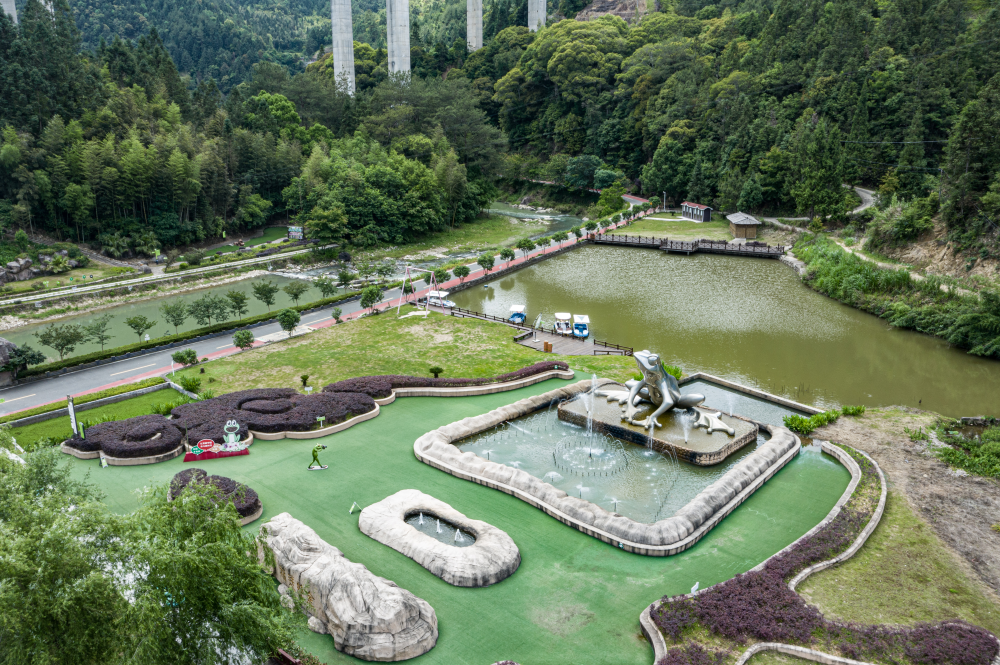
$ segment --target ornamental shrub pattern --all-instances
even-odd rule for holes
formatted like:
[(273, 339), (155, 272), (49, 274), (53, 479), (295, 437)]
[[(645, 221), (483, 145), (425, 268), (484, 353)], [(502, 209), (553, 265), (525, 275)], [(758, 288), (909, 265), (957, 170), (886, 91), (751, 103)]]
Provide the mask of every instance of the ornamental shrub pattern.
[(208, 438), (222, 444), (226, 421), (235, 420), (240, 424), (240, 438), (246, 437), (248, 430), (269, 433), (285, 431), (310, 431), (318, 426), (317, 417), (325, 416), (324, 427), (336, 424), (376, 409), (376, 404), (370, 395), (353, 392), (323, 393), (303, 396), (290, 388), (241, 390), (214, 398), (179, 406), (172, 409), (173, 421), (178, 427), (187, 430), (189, 443)]
[[(810, 565), (832, 558), (847, 548), (858, 536), (872, 516), (857, 498), (880, 489), (877, 471), (868, 458), (845, 448), (860, 465), (862, 476), (853, 496), (836, 517), (822, 529), (769, 560), (761, 569), (744, 573), (690, 598), (683, 597), (672, 601), (667, 596), (650, 616), (664, 636), (675, 641), (681, 640), (685, 630), (699, 624), (713, 634), (742, 644), (751, 641), (773, 641), (831, 648), (852, 659), (871, 659), (898, 662), (902, 658), (920, 665), (990, 665), (1000, 648), (995, 638), (985, 629), (958, 621), (902, 627), (830, 622), (786, 585), (789, 580)], [(706, 651), (696, 652), (697, 643), (690, 642), (685, 647), (672, 649), (656, 665), (708, 665), (716, 656)]]
[(228, 478), (214, 475), (210, 476), (203, 470), (199, 468), (190, 468), (177, 473), (171, 481), (169, 489), (169, 500), (174, 500), (188, 487), (194, 485), (203, 485), (216, 495), (212, 501), (227, 501), (233, 504), (240, 517), (245, 518), (253, 514), (261, 508), (261, 503), (257, 494), (251, 487)]
[(119, 421), (112, 421), (96, 424), (85, 431), (87, 439), (81, 439), (75, 435), (66, 441), (66, 445), (80, 451), (87, 452), (103, 451), (106, 455), (116, 458), (134, 458), (160, 455), (176, 450), (181, 444), (183, 435), (180, 429), (161, 415), (146, 415)]
[(508, 373), (494, 377), (474, 378), (434, 378), (403, 375), (381, 375), (352, 378), (329, 384), (323, 388), (323, 393), (358, 392), (363, 393), (377, 399), (388, 397), (394, 388), (431, 387), (466, 387), (513, 381), (554, 370), (568, 370), (568, 364), (564, 362), (545, 361)]

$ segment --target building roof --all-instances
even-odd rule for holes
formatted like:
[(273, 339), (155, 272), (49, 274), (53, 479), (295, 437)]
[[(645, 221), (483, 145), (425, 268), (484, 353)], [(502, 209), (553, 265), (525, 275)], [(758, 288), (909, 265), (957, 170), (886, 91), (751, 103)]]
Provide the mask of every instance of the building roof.
[(762, 223), (752, 216), (741, 212), (737, 212), (726, 216), (731, 223), (737, 225), (759, 225)]
[(708, 206), (696, 203), (684, 201), (681, 206), (687, 206), (695, 208), (701, 210), (712, 209)]

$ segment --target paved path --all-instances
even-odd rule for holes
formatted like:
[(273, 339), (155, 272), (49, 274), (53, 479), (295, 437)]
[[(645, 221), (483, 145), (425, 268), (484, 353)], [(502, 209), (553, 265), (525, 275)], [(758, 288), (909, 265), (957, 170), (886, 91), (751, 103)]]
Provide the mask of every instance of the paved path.
[[(180, 348), (149, 353), (117, 362), (66, 373), (53, 378), (0, 389), (0, 398), (5, 400), (0, 406), (0, 416), (64, 399), (69, 394), (80, 395), (136, 381), (141, 379), (168, 374), (172, 369), (171, 355)], [(202, 341), (183, 348), (194, 348), (200, 358), (219, 358), (239, 352), (232, 344), (231, 334)], [(334, 325), (331, 307), (303, 316), (301, 324), (316, 330)], [(578, 239), (572, 237), (563, 243), (525, 253), (521, 250), (515, 250), (516, 257), (509, 265), (513, 266), (522, 264), (527, 260), (577, 243)], [(361, 309), (359, 301), (341, 304), (342, 321), (352, 320), (371, 311)], [(386, 292), (385, 299), (376, 306), (382, 311), (399, 306), (401, 293), (398, 288)], [(275, 322), (252, 329), (256, 338), (279, 332), (281, 327)], [(484, 270), (477, 264), (469, 264), (470, 274), (466, 279), (475, 279), (484, 276)], [(463, 281), (453, 277), (437, 287), (442, 290), (453, 288)], [(427, 286), (409, 295), (404, 302), (411, 302), (427, 293)], [(498, 261), (496, 268), (506, 268), (508, 263)], [(615, 229), (627, 222), (606, 228)], [(219, 265), (210, 269), (217, 270)]]
[[(857, 214), (874, 205), (875, 192), (870, 190), (855, 186), (853, 189), (861, 200), (861, 204), (852, 210), (850, 214)], [(767, 222), (776, 227), (786, 231), (791, 231), (795, 232), (804, 230), (802, 228), (785, 224), (779, 221), (779, 219), (774, 217), (761, 217), (760, 219)], [(809, 217), (798, 217), (786, 218), (786, 219), (790, 221), (808, 221)], [(849, 188), (853, 188), (845, 183), (844, 187)]]

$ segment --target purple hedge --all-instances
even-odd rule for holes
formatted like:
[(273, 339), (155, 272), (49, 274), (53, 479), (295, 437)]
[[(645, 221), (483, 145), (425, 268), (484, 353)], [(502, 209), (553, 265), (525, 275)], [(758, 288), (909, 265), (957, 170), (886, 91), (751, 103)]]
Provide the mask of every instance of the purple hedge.
[(188, 487), (194, 484), (210, 486), (213, 493), (217, 494), (218, 500), (231, 502), (241, 517), (245, 518), (256, 512), (261, 506), (258, 495), (252, 488), (226, 477), (209, 475), (204, 470), (197, 468), (188, 468), (175, 475), (170, 484), (169, 491), (169, 499), (174, 500)]
[(554, 370), (568, 370), (568, 363), (547, 360), (516, 371), (494, 377), (474, 378), (433, 378), (402, 375), (383, 375), (352, 378), (329, 384), (323, 388), (323, 393), (361, 392), (377, 399), (388, 397), (394, 388), (429, 387), (462, 387), (484, 385), (512, 381)]
[(174, 423), (159, 415), (146, 415), (119, 421), (111, 421), (95, 425), (86, 430), (86, 439), (81, 439), (75, 435), (66, 441), (66, 445), (81, 451), (90, 452), (100, 450), (110, 457), (119, 458), (134, 458), (158, 455), (173, 451), (181, 445), (183, 434)]
[(355, 392), (321, 393), (310, 395), (300, 395), (293, 389), (255, 389), (235, 392), (218, 397), (175, 407), (171, 412), (176, 425), (187, 430), (189, 443), (208, 438), (221, 443), (226, 422), (233, 420), (240, 424), (239, 435), (243, 438), (249, 430), (267, 433), (286, 431), (309, 431), (317, 427), (317, 417), (325, 416), (324, 426), (329, 426), (373, 410), (376, 406), (371, 396)]
[[(789, 642), (808, 645), (821, 636), (851, 659), (886, 658), (893, 662), (900, 656), (920, 665), (988, 665), (997, 655), (999, 645), (987, 630), (961, 622), (947, 622), (934, 625), (920, 624), (912, 628), (843, 624), (828, 621), (813, 607), (787, 586), (788, 580), (810, 565), (829, 559), (843, 551), (856, 539), (872, 516), (866, 511), (857, 509), (850, 502), (822, 529), (769, 560), (761, 570), (747, 572), (709, 589), (694, 597), (671, 600), (667, 597), (650, 615), (664, 636), (678, 641), (686, 628), (700, 624), (712, 633), (740, 643), (748, 640)], [(855, 496), (879, 482), (874, 465), (863, 455), (851, 454), (861, 467), (862, 475)], [(698, 646), (692, 642), (684, 649), (672, 649), (659, 665), (686, 665), (711, 661), (696, 660), (691, 648)]]

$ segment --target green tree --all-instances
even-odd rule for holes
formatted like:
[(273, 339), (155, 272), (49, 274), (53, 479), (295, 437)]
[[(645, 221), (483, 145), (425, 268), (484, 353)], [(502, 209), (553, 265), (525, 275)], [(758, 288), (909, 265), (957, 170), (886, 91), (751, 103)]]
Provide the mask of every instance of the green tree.
[(230, 303), (228, 299), (214, 294), (205, 294), (205, 295), (191, 302), (188, 308), (189, 314), (196, 320), (199, 325), (203, 326), (212, 324), (213, 318), (217, 323), (228, 317), (230, 309)]
[(360, 303), (363, 310), (373, 307), (382, 300), (383, 294), (381, 288), (375, 285), (371, 285), (366, 287), (362, 290)]
[(746, 179), (742, 187), (739, 197), (737, 205), (740, 211), (754, 212), (759, 209), (763, 202), (763, 190), (756, 175)]
[(493, 254), (487, 253), (483, 253), (477, 260), (478, 265), (480, 265), (487, 274), (492, 270), (495, 264), (495, 258)]
[(36, 365), (44, 362), (46, 358), (44, 354), (25, 344), (8, 351), (8, 362), (0, 367), (0, 371), (10, 372), (13, 380), (17, 380), (19, 372), (30, 365)]
[(27, 252), (27, 251), (31, 244), (28, 234), (22, 229), (18, 229), (14, 236), (14, 242), (21, 253)]
[(173, 353), (171, 357), (173, 362), (186, 366), (197, 364), (198, 360), (197, 352), (192, 348), (187, 348)]
[(312, 288), (312, 283), (304, 280), (294, 280), (281, 289), (292, 299), (294, 304), (298, 305), (299, 300), (306, 292)]
[(76, 346), (85, 342), (87, 338), (87, 334), (79, 324), (51, 324), (44, 329), (33, 334), (42, 345), (50, 347), (58, 353), (60, 360), (64, 359), (65, 355), (73, 352)]
[(252, 284), (251, 287), (255, 298), (267, 306), (269, 312), (271, 307), (274, 303), (279, 287), (269, 280), (260, 280)]
[(341, 242), (348, 224), (347, 219), (343, 206), (339, 203), (334, 203), (329, 208), (318, 206), (310, 212), (310, 216), (305, 223), (305, 232), (307, 238), (318, 241), (319, 245), (328, 245)]
[(250, 330), (238, 330), (233, 336), (233, 341), (234, 345), (243, 350), (246, 350), (252, 348), (255, 341), (254, 333)]
[(316, 278), (314, 284), (319, 289), (323, 298), (329, 298), (336, 294), (338, 290), (337, 286), (334, 280), (326, 276)]
[(102, 353), (106, 343), (114, 337), (108, 331), (110, 323), (113, 319), (112, 314), (104, 314), (94, 320), (89, 324), (83, 326), (83, 330), (88, 341), (100, 344)]
[(284, 309), (278, 313), (276, 317), (280, 327), (288, 334), (289, 338), (294, 329), (299, 323), (301, 319), (300, 315), (297, 311), (290, 309)]
[(337, 277), (337, 284), (343, 288), (348, 288), (353, 280), (353, 275), (345, 269), (339, 271)]
[(341, 323), (341, 317), (343, 313), (342, 309), (338, 307), (334, 307), (331, 312), (331, 315), (337, 324)]
[(460, 283), (463, 282), (466, 277), (470, 274), (470, 270), (468, 266), (464, 265), (460, 265), (453, 269), (453, 274), (460, 279)]
[(240, 321), (242, 317), (248, 310), (248, 295), (242, 291), (236, 290), (228, 290), (224, 297), (228, 300), (228, 308), (232, 315), (236, 315)]
[(499, 254), (500, 259), (506, 263), (505, 267), (509, 267), (510, 261), (514, 260), (516, 255), (513, 249), (504, 247)]
[(140, 342), (143, 341), (143, 335), (155, 326), (157, 322), (149, 319), (143, 315), (137, 315), (135, 316), (126, 318), (125, 322), (128, 327), (132, 329), (139, 338)]
[(436, 283), (440, 285), (448, 281), (451, 275), (447, 269), (441, 268), (436, 268), (433, 272)]
[(523, 238), (516, 243), (516, 248), (521, 250), (526, 255), (534, 249), (537, 245), (532, 239), (528, 238)]
[(825, 119), (820, 119), (814, 127), (806, 117), (812, 115), (808, 109), (800, 122), (797, 159), (798, 163), (797, 183), (790, 188), (799, 213), (806, 213), (811, 219), (817, 213), (826, 216), (843, 211), (845, 198), (840, 176), (841, 153), (840, 131)]
[(187, 305), (183, 302), (179, 301), (173, 302), (166, 301), (160, 305), (159, 310), (165, 321), (170, 325), (175, 326), (175, 335), (179, 333), (179, 326), (183, 325), (190, 313)]
[(434, 166), (435, 179), (445, 199), (446, 207), (450, 211), (449, 220), (449, 226), (454, 227), (456, 214), (459, 206), (465, 197), (467, 186), (467, 172), (465, 166), (459, 163), (458, 157), (453, 149), (446, 154), (440, 157)]

